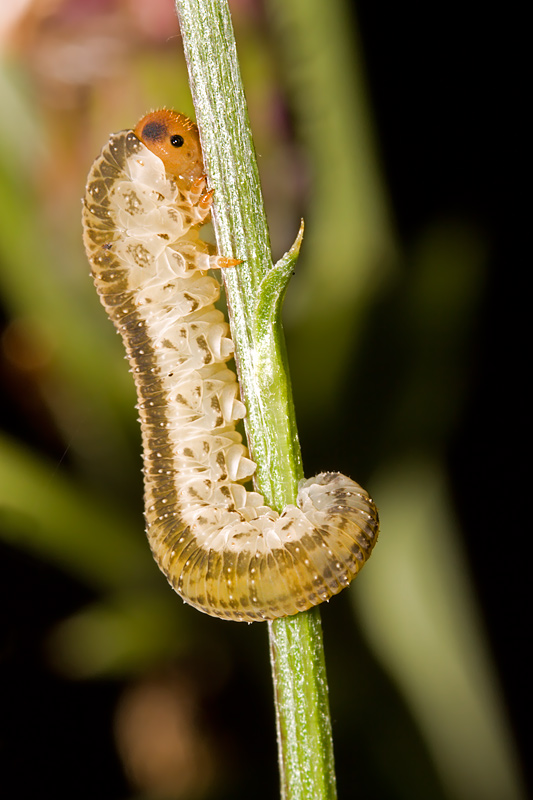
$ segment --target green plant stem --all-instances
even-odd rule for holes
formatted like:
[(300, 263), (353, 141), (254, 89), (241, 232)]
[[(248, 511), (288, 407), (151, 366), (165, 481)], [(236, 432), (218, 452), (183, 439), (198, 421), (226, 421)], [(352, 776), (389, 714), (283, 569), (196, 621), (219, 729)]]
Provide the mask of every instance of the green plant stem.
[(307, 612), (269, 623), (271, 661), (277, 713), (276, 717), (281, 786), (281, 797), (293, 800), (334, 800), (336, 796), (336, 786), (328, 693), (320, 613), (317, 607)]
[[(259, 178), (229, 12), (226, 0), (175, 0), (178, 14), (209, 184), (215, 190), (213, 220), (220, 254), (243, 259), (243, 265), (225, 271), (224, 279), (242, 395), (247, 407), (246, 429), (249, 447), (257, 466), (255, 484), (268, 503), (278, 510), (295, 501), (298, 483), (303, 473), (279, 313), (283, 296), (299, 247), (300, 236), (291, 251), (273, 267)], [(319, 611), (313, 610), (269, 624), (277, 723), (282, 797), (291, 800), (331, 800), (336, 796), (330, 719)]]

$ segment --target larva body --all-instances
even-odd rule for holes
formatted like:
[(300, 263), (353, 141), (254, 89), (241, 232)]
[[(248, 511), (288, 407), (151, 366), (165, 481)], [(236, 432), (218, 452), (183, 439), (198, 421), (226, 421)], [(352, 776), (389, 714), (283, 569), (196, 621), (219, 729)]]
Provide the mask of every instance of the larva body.
[(233, 353), (228, 324), (213, 304), (219, 296), (219, 285), (205, 270), (237, 263), (211, 254), (212, 249), (199, 239), (199, 229), (210, 215), (211, 193), (206, 191), (197, 127), (183, 116), (165, 110), (146, 116), (134, 130), (113, 135), (90, 171), (83, 212), (84, 240), (97, 290), (108, 313), (123, 339), (136, 383), (143, 441), (147, 534), (155, 558), (175, 590), (187, 602), (207, 614), (238, 621), (259, 621), (294, 614), (325, 601), (348, 585), (369, 556), (378, 534), (378, 515), (374, 503), (359, 485), (338, 473), (325, 473), (301, 483), (296, 506), (289, 506), (280, 514), (265, 506), (262, 496), (243, 487), (256, 470), (234, 426), (245, 414), (235, 374), (225, 366)]

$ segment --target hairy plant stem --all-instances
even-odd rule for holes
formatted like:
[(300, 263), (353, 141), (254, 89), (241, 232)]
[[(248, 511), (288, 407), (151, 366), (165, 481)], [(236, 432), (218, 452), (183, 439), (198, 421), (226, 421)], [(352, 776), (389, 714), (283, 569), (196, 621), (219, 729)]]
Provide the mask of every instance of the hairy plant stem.
[[(224, 279), (242, 395), (247, 407), (246, 429), (250, 451), (257, 466), (255, 484), (270, 505), (279, 510), (295, 501), (298, 481), (304, 477), (280, 320), (281, 301), (299, 249), (302, 230), (293, 247), (273, 268), (269, 236), (232, 26), (226, 0), (175, 0), (178, 14), (209, 184), (214, 190), (214, 227), (220, 254), (243, 259), (243, 265), (225, 271)], [(271, 659), (275, 694), (282, 798), (289, 800), (333, 800), (336, 796), (331, 727), (319, 610), (314, 610), (269, 623)]]

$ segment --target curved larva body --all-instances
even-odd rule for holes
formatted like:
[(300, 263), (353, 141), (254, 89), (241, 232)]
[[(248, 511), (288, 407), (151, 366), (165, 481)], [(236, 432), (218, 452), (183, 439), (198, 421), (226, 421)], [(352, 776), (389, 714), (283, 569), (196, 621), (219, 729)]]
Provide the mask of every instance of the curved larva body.
[[(209, 248), (198, 237), (198, 230), (210, 213), (211, 194), (206, 193), (200, 154), (194, 167), (186, 177), (169, 177), (162, 160), (129, 130), (113, 135), (90, 171), (83, 213), (84, 239), (98, 293), (126, 346), (137, 389), (143, 441), (147, 533), (154, 556), (174, 589), (186, 602), (211, 615), (239, 621), (259, 621), (297, 613), (330, 598), (350, 583), (370, 554), (379, 530), (376, 507), (360, 485), (337, 473), (324, 473), (301, 484), (297, 506), (288, 506), (281, 515), (265, 506), (260, 495), (241, 486), (256, 470), (234, 425), (245, 414), (234, 373), (225, 366), (234, 351), (225, 317), (212, 305), (219, 295), (219, 285), (205, 270), (234, 263), (209, 254)], [(196, 136), (195, 128), (188, 120), (187, 135)]]

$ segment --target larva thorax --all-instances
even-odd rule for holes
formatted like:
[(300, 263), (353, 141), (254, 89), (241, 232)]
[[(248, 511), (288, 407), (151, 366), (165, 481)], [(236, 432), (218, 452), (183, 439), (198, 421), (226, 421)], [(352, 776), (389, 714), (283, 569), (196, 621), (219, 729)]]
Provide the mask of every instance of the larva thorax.
[(217, 255), (198, 235), (209, 216), (213, 193), (207, 191), (197, 130), (191, 120), (166, 109), (146, 115), (133, 130), (113, 135), (90, 171), (83, 213), (84, 240), (98, 294), (124, 342), (136, 384), (143, 442), (147, 534), (155, 557), (172, 586), (189, 603), (207, 613), (227, 619), (255, 621), (293, 614), (331, 598), (350, 582), (369, 555), (378, 533), (377, 510), (359, 484), (337, 473), (325, 473), (301, 485), (296, 506), (288, 506), (281, 515), (264, 505), (262, 496), (242, 486), (256, 470), (234, 426), (244, 414), (235, 374), (226, 366), (234, 351), (227, 322), (213, 304), (219, 297), (219, 284), (205, 271), (240, 263)]

